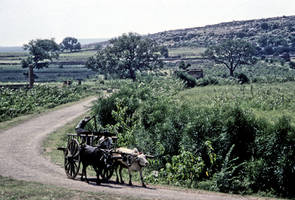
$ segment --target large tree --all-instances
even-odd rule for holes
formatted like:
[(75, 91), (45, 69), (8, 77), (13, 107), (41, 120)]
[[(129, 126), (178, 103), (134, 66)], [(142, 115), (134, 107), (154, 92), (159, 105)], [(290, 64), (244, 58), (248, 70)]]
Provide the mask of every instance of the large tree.
[(27, 44), (24, 45), (24, 49), (28, 51), (29, 52), (29, 56), (27, 58), (23, 59), (21, 63), (23, 68), (29, 68), (29, 74), (28, 72), (29, 78), (29, 87), (33, 87), (34, 81), (34, 75), (33, 70), (36, 69), (40, 69), (46, 67), (48, 67), (50, 63), (53, 59), (57, 59), (59, 57), (59, 53), (60, 49), (58, 44), (52, 39), (51, 40), (47, 39), (38, 39), (36, 40), (32, 40)]
[(146, 70), (152, 70), (156, 68), (162, 67), (162, 61), (158, 58), (160, 58), (159, 47), (152, 39), (144, 38), (139, 35), (135, 33), (130, 33), (128, 34), (124, 34), (117, 38), (110, 40), (110, 44), (106, 48), (99, 50), (95, 56), (89, 58), (86, 64), (86, 67), (103, 74), (118, 74), (122, 78), (131, 78), (134, 82), (136, 79), (136, 72)]
[(211, 46), (207, 49), (203, 55), (205, 58), (215, 61), (216, 64), (221, 64), (225, 65), (228, 69), (230, 73), (230, 76), (234, 76), (234, 72), (238, 66), (243, 65), (251, 65), (256, 63), (257, 59), (255, 58), (256, 54), (256, 50), (254, 46), (250, 43), (246, 41), (240, 40), (227, 40), (218, 45), (212, 46)]
[(69, 52), (75, 51), (77, 51), (81, 50), (81, 45), (76, 38), (72, 37), (66, 37), (66, 39), (65, 37), (61, 43), (60, 42), (60, 47), (62, 51), (67, 50), (71, 51)]

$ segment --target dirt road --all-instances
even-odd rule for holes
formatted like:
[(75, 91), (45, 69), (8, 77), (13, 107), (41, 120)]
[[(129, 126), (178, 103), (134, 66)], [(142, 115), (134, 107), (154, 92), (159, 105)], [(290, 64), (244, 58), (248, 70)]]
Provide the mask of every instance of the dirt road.
[(0, 175), (14, 178), (20, 180), (34, 181), (46, 184), (51, 184), (63, 187), (86, 191), (96, 192), (115, 193), (121, 196), (130, 196), (142, 199), (166, 199), (195, 200), (224, 200), (259, 199), (257, 198), (253, 198), (231, 195), (198, 191), (194, 191), (174, 190), (151, 186), (147, 189), (137, 186), (131, 187), (123, 185), (113, 184), (104, 184), (98, 186), (75, 180), (68, 179), (65, 174), (64, 169), (51, 163), (41, 155), (42, 149), (41, 144), (48, 134), (86, 112), (94, 98), (92, 98), (67, 107), (66, 107), (47, 113), (24, 122), (14, 127), (4, 131), (0, 131)]

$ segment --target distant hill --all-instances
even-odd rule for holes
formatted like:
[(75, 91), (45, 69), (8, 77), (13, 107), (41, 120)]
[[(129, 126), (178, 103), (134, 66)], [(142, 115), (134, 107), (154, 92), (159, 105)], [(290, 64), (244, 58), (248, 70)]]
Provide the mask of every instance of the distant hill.
[(187, 46), (206, 47), (210, 45), (218, 43), (222, 40), (227, 39), (239, 38), (247, 40), (251, 42), (263, 42), (263, 37), (267, 39), (266, 43), (267, 42), (275, 43), (277, 39), (283, 43), (286, 42), (290, 45), (292, 42), (295, 46), (295, 16), (285, 16), (281, 17), (277, 17), (262, 19), (258, 19), (243, 21), (236, 21), (228, 22), (212, 25), (208, 25), (203, 27), (199, 27), (166, 31), (148, 35), (151, 38), (155, 40), (159, 43), (169, 47), (183, 47)]
[(0, 52), (24, 52), (24, 50), (21, 46), (7, 47), (1, 47), (0, 45)]
[(82, 39), (78, 39), (78, 41), (82, 44), (80, 45), (85, 45), (95, 43), (103, 42), (108, 40), (110, 39), (104, 38), (84, 38)]

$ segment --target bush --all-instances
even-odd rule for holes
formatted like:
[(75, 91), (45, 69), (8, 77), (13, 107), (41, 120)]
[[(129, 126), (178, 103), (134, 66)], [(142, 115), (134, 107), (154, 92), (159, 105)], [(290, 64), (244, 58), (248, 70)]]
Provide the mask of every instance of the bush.
[(289, 63), (290, 68), (295, 69), (295, 62), (291, 61)]
[(243, 84), (251, 82), (250, 81), (248, 77), (243, 73), (241, 73), (237, 75), (238, 80), (240, 84)]
[(173, 184), (180, 186), (183, 186), (192, 187), (196, 186), (198, 179), (202, 172), (205, 166), (203, 161), (201, 157), (195, 155), (190, 152), (181, 150), (181, 154), (173, 156), (172, 159), (171, 163), (166, 163), (165, 171), (162, 170), (162, 174), (161, 175), (166, 178), (168, 183)]
[(176, 72), (176, 76), (182, 80), (183, 80), (186, 86), (186, 87), (191, 88), (192, 88), (196, 86), (196, 79), (190, 75), (185, 72)]
[[(248, 107), (270, 110), (276, 110), (287, 103), (287, 97), (282, 104), (280, 94), (268, 88), (253, 92), (253, 88), (249, 91), (249, 95), (245, 94), (245, 86), (239, 86), (240, 91), (244, 94), (242, 98), (235, 94), (217, 96), (207, 105), (196, 103), (176, 95), (182, 88), (180, 82), (173, 79), (152, 79), (148, 77), (143, 81), (124, 85), (121, 90), (115, 93), (109, 98), (97, 102), (98, 109), (102, 114), (108, 112), (111, 120), (105, 121), (104, 125), (116, 131), (119, 145), (135, 147), (146, 153), (155, 155), (157, 159), (152, 161), (149, 170), (154, 170), (147, 179), (159, 183), (166, 183), (191, 187), (209, 188), (217, 191), (248, 194), (262, 191), (266, 193), (286, 197), (295, 197), (294, 191), (290, 188), (294, 185), (295, 165), (294, 157), (295, 153), (295, 129), (288, 118), (284, 117), (279, 119), (277, 123), (270, 123), (263, 119), (256, 118), (254, 114), (239, 106), (243, 106), (241, 102), (248, 101)], [(196, 88), (192, 91), (197, 91), (201, 88)], [(208, 101), (204, 97), (202, 101)], [(256, 94), (260, 98), (255, 98)]]
[(213, 76), (208, 76), (204, 78), (202, 78), (197, 80), (196, 85), (199, 86), (215, 85), (219, 84), (219, 82), (218, 78), (217, 78)]

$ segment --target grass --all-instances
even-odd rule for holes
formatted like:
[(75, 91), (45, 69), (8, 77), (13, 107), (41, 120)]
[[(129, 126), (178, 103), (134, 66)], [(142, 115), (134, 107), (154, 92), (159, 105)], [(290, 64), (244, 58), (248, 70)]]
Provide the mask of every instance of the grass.
[(179, 98), (191, 105), (193, 107), (213, 107), (217, 105), (223, 106), (226, 105), (230, 106), (236, 104), (247, 110), (251, 111), (258, 117), (262, 117), (274, 123), (279, 117), (283, 115), (287, 116), (291, 118), (293, 125), (295, 122), (295, 117), (293, 113), (295, 112), (295, 89), (294, 82), (287, 82), (285, 83), (259, 84), (237, 85), (215, 86), (198, 87), (184, 91), (179, 94)]
[(72, 190), (55, 186), (42, 184), (33, 182), (22, 181), (16, 180), (9, 178), (0, 176), (0, 199), (3, 200), (41, 200), (39, 199), (46, 200), (83, 200), (87, 199), (96, 200), (119, 200), (117, 199), (126, 200), (133, 200), (139, 198), (123, 197), (118, 195), (106, 193), (101, 193), (87, 192), (75, 190)]
[(88, 58), (94, 55), (97, 51), (98, 50), (94, 50), (92, 51), (84, 51), (69, 53), (62, 53), (60, 54), (59, 61), (87, 61)]
[(46, 157), (50, 159), (53, 163), (63, 167), (64, 163), (64, 156), (62, 152), (57, 150), (57, 147), (66, 147), (67, 145), (67, 133), (75, 133), (75, 132), (74, 128), (83, 117), (79, 117), (74, 120), (73, 121), (68, 123), (64, 126), (58, 129), (49, 135), (42, 145), (43, 147), (43, 152), (45, 156)]

